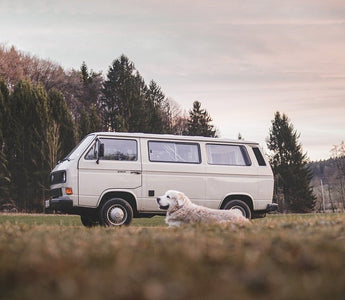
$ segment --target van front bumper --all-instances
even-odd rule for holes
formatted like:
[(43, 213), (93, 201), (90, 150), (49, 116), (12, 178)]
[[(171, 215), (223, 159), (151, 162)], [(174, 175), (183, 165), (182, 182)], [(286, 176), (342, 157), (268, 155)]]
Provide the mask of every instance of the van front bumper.
[(45, 207), (51, 209), (60, 211), (68, 213), (69, 212), (73, 209), (73, 200), (68, 197), (58, 197), (60, 198), (55, 198), (47, 200), (45, 200)]
[(277, 211), (278, 207), (278, 204), (276, 203), (270, 203), (272, 204), (267, 204), (266, 210), (265, 211), (266, 213), (270, 212)]

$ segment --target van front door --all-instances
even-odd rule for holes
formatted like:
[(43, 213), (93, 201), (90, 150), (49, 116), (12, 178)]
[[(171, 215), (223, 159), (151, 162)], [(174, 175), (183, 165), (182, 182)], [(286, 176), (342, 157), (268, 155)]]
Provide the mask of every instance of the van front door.
[[(141, 194), (142, 176), (141, 161), (138, 149), (139, 145), (137, 139), (115, 138), (101, 138), (97, 139), (87, 152), (85, 156), (80, 159), (79, 164), (79, 206), (95, 207), (100, 199), (100, 197), (104, 192), (114, 190), (129, 190), (134, 193), (139, 198)], [(98, 156), (97, 154), (99, 142), (104, 144), (104, 155), (97, 160)]]

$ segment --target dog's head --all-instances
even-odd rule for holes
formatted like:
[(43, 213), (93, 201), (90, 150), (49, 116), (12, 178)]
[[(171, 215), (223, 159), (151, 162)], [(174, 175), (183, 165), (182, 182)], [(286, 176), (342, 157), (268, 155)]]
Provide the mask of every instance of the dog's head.
[(161, 209), (170, 211), (172, 210), (176, 210), (180, 208), (184, 205), (187, 200), (186, 196), (181, 192), (173, 190), (168, 190), (164, 195), (157, 198), (157, 202), (160, 208)]

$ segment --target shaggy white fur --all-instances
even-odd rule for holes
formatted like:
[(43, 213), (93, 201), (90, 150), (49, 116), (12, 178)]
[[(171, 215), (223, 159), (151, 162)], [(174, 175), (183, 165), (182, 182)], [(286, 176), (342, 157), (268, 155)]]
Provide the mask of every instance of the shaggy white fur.
[(232, 223), (241, 224), (250, 223), (250, 221), (246, 218), (239, 212), (235, 210), (228, 210), (212, 209), (205, 207), (197, 205), (191, 202), (190, 199), (181, 192), (172, 190), (168, 190), (164, 195), (157, 198), (157, 202), (160, 208), (167, 210), (167, 213), (165, 221), (169, 226), (173, 226), (177, 227), (183, 224), (206, 223), (213, 223), (228, 222)]

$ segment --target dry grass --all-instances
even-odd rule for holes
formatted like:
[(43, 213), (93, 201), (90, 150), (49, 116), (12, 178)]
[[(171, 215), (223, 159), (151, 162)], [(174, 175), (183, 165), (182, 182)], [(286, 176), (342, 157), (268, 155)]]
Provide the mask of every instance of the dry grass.
[[(227, 226), (197, 226), (169, 229), (164, 226), (162, 218), (150, 220), (157, 223), (155, 227), (147, 227), (148, 220), (137, 221), (136, 226), (117, 228), (85, 228), (80, 225), (79, 219), (65, 224), (44, 223), (38, 215), (36, 223), (28, 224), (17, 216), (4, 220), (4, 216), (0, 214), (0, 296), (4, 299), (179, 299), (344, 299), (345, 291), (345, 215), (301, 215), (271, 216), (264, 219), (254, 220), (252, 226), (245, 227)], [(14, 222), (11, 218), (16, 218), (20, 221)]]

